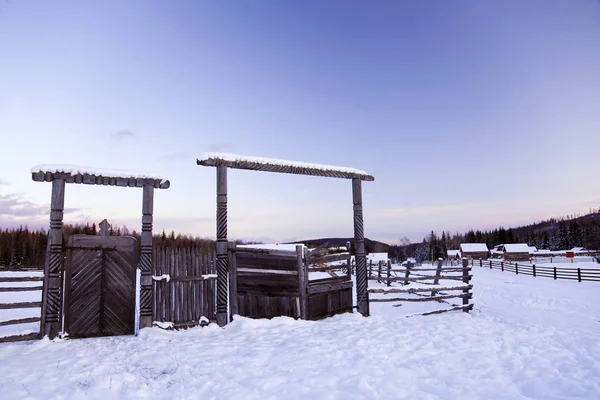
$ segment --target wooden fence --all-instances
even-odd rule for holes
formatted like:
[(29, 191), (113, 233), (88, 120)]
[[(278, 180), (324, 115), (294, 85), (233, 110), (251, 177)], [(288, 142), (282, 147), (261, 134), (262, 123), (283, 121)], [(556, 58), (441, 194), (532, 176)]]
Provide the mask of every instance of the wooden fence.
[(600, 268), (573, 268), (551, 267), (537, 266), (532, 264), (491, 260), (470, 260), (471, 266), (478, 265), (481, 267), (488, 267), (491, 269), (497, 269), (502, 271), (513, 272), (517, 274), (527, 275), (537, 277), (546, 277), (556, 279), (576, 280), (580, 282), (587, 281), (593, 281), (600, 282)]
[(163, 327), (184, 328), (215, 321), (216, 317), (215, 295), (216, 291), (216, 257), (214, 252), (192, 248), (170, 248), (154, 247), (153, 252), (154, 270), (153, 274), (154, 286), (154, 318), (155, 324)]
[[(339, 313), (352, 311), (352, 283), (350, 275), (349, 261), (350, 255), (324, 254), (319, 250), (304, 254), (302, 246), (298, 246), (296, 251), (288, 251), (235, 247), (230, 250), (230, 309), (231, 313), (253, 318), (270, 318), (278, 316), (286, 316), (303, 319), (316, 320)], [(334, 267), (327, 267), (326, 264), (340, 260), (346, 260), (344, 276), (333, 273)], [(310, 280), (310, 272), (327, 271), (331, 272), (330, 277), (314, 280)]]
[(0, 342), (7, 342), (38, 339), (39, 335), (39, 325), (41, 318), (41, 302), (43, 283), (43, 267), (28, 267), (16, 269), (0, 269)]
[[(369, 302), (394, 302), (398, 303), (407, 302), (438, 302), (448, 304), (453, 307), (427, 312), (420, 315), (438, 314), (449, 311), (461, 310), (465, 312), (472, 310), (473, 304), (468, 302), (472, 297), (471, 290), (473, 286), (469, 283), (472, 278), (471, 271), (472, 267), (468, 265), (468, 261), (465, 259), (462, 266), (452, 267), (444, 267), (442, 260), (438, 261), (437, 267), (429, 266), (416, 267), (412, 263), (408, 263), (399, 268), (387, 268), (381, 272), (377, 271), (377, 276), (373, 274), (367, 278), (373, 281), (386, 282), (388, 287), (369, 289), (369, 293), (375, 295), (370, 298)], [(454, 305), (447, 301), (453, 299), (462, 299), (462, 305)], [(405, 297), (393, 297), (389, 294), (400, 294)], [(393, 283), (404, 287), (390, 287)], [(416, 285), (416, 287), (406, 288), (410, 284)], [(446, 280), (444, 284), (439, 283)]]

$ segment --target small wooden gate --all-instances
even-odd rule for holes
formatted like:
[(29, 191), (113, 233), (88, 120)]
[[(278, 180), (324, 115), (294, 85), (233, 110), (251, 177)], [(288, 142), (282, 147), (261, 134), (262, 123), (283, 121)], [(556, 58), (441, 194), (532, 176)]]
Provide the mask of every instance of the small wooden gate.
[(136, 267), (138, 262), (138, 246), (136, 238), (125, 236), (108, 236), (74, 235), (70, 239), (66, 248), (67, 256), (64, 275), (65, 296), (63, 313), (64, 317), (64, 331), (71, 337), (90, 337), (135, 334)]

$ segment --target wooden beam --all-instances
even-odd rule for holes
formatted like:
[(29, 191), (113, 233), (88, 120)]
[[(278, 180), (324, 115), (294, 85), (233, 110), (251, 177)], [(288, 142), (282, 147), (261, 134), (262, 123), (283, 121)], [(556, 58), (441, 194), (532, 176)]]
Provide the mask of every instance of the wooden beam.
[(42, 335), (47, 335), (50, 339), (54, 339), (58, 334), (61, 329), (62, 287), (63, 265), (63, 240), (62, 233), (65, 187), (65, 180), (63, 176), (55, 174), (52, 184), (52, 188), (50, 218), (50, 229), (48, 233), (47, 246), (47, 252), (44, 270), (44, 282), (42, 296), (42, 315), (40, 327), (40, 331)]
[(139, 307), (140, 311), (139, 324), (139, 328), (151, 327), (154, 316), (153, 307), (154, 303), (153, 298), (153, 283), (152, 276), (154, 272), (153, 261), (153, 243), (152, 239), (153, 219), (154, 186), (150, 181), (143, 186), (142, 213), (142, 231), (140, 237), (140, 260), (139, 264), (140, 272), (140, 303)]
[(86, 173), (82, 174), (58, 173), (46, 172), (40, 171), (32, 173), (32, 180), (38, 182), (50, 182), (54, 181), (55, 177), (60, 176), (67, 183), (113, 186), (122, 187), (143, 187), (147, 184), (151, 184), (154, 188), (161, 189), (167, 189), (171, 186), (169, 180), (128, 177), (129, 178), (123, 177), (103, 176), (91, 175)]
[(217, 158), (202, 159), (197, 159), (197, 165), (218, 167), (220, 166), (237, 169), (282, 173), (337, 178), (352, 179), (356, 179), (368, 181), (374, 181), (374, 177), (370, 175), (341, 171), (333, 168), (328, 170), (325, 166), (316, 167), (279, 164), (272, 162), (249, 161), (243, 160), (234, 161)]
[(362, 180), (355, 177), (352, 181), (353, 207), (354, 229), (356, 272), (357, 298), (357, 304), (358, 312), (365, 316), (369, 316), (369, 301), (368, 292), (367, 271), (366, 256), (364, 240), (364, 231), (362, 201)]
[(228, 292), (228, 282), (227, 235), (227, 167), (224, 165), (217, 165), (217, 214), (216, 219), (217, 223), (216, 232), (217, 240), (216, 244), (217, 284), (217, 311), (216, 318), (219, 326), (225, 326), (228, 322), (227, 314)]

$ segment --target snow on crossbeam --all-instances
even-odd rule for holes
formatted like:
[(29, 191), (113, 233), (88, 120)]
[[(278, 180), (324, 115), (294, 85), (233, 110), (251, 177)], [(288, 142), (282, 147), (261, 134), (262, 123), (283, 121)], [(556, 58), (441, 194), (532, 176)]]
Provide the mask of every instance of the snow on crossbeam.
[(68, 183), (103, 185), (129, 187), (143, 187), (144, 184), (153, 183), (154, 187), (160, 189), (166, 189), (170, 187), (170, 182), (160, 175), (129, 171), (106, 169), (72, 165), (65, 165), (46, 164), (34, 166), (31, 170), (33, 180), (40, 182), (51, 182), (55, 177), (55, 175), (60, 175)]
[(357, 178), (366, 181), (375, 181), (373, 176), (364, 171), (352, 168), (318, 164), (300, 162), (277, 159), (265, 158), (222, 153), (205, 153), (197, 161), (197, 165), (208, 166), (212, 166), (223, 165), (230, 168), (282, 173), (339, 178), (352, 179)]

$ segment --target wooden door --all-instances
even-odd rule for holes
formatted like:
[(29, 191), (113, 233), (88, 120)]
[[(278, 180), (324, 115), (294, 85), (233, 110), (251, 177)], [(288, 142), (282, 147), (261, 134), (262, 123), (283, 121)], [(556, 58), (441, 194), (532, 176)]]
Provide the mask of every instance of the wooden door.
[(137, 259), (137, 241), (131, 237), (115, 237), (80, 235), (73, 235), (67, 247), (67, 260), (65, 272), (65, 284), (64, 329), (69, 337), (89, 337), (133, 334), (135, 330), (135, 283)]

